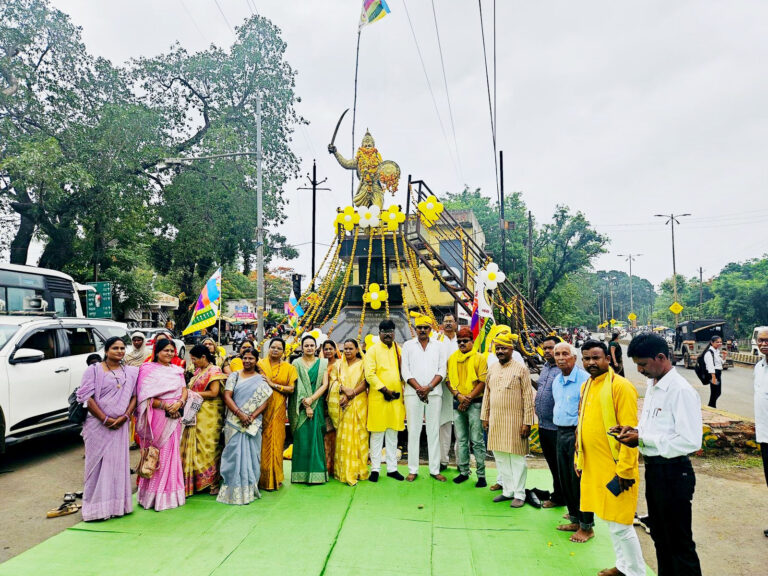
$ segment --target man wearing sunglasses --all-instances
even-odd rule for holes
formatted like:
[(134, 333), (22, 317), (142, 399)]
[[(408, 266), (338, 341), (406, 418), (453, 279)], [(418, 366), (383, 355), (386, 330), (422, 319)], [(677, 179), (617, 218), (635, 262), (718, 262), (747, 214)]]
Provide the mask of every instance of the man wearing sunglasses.
[(453, 398), (454, 419), (458, 448), (456, 457), (459, 474), (453, 481), (459, 485), (470, 478), (470, 444), (476, 460), (478, 481), (475, 486), (479, 488), (486, 487), (485, 468), (486, 451), (481, 416), (481, 407), (487, 372), (487, 363), (485, 357), (473, 349), (473, 334), (469, 328), (464, 327), (459, 330), (457, 337), (458, 349), (448, 359), (448, 386)]

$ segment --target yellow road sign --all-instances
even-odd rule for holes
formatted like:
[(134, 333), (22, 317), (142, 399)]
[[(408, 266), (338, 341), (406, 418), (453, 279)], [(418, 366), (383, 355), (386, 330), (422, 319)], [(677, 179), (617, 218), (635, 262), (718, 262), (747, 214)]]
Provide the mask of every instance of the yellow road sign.
[(675, 302), (671, 305), (670, 305), (669, 309), (673, 314), (677, 315), (681, 313), (684, 308), (680, 303), (676, 302)]
[(610, 322), (611, 325), (615, 325), (617, 322), (617, 320), (613, 319), (611, 319)]
[(634, 321), (637, 319), (637, 315), (633, 312), (631, 312), (628, 316), (628, 320), (633, 321)]

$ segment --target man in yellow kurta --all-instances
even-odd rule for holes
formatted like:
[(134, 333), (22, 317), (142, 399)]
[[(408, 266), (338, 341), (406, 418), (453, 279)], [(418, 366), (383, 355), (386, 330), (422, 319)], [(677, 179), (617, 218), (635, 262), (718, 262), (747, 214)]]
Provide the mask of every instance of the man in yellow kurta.
[(637, 426), (637, 392), (634, 385), (611, 370), (607, 347), (601, 342), (589, 341), (582, 346), (583, 365), (591, 377), (582, 387), (577, 429), (575, 461), (577, 472), (581, 477), (581, 493), (580, 510), (594, 513), (608, 524), (616, 557), (616, 566), (600, 571), (598, 576), (644, 576), (646, 572), (639, 541), (633, 525), (638, 496), (638, 450), (621, 444), (607, 432), (614, 426)]
[(394, 340), (396, 326), (392, 320), (383, 320), (379, 326), (379, 341), (368, 348), (364, 359), (365, 376), (370, 388), (368, 396), (368, 429), (370, 433), (370, 448), (371, 470), (370, 481), (377, 482), (379, 477), (382, 448), (386, 445), (386, 456), (387, 476), (401, 481), (405, 478), (397, 470), (397, 433), (405, 428), (405, 411), (403, 397), (403, 384), (401, 376), (401, 352)]

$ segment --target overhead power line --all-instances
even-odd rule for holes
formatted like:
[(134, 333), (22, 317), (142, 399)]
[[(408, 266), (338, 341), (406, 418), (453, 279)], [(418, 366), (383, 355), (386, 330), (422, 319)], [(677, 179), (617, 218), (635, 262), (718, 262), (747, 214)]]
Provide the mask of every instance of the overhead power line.
[(192, 22), (197, 31), (203, 40), (206, 45), (208, 42), (206, 35), (203, 32), (201, 28), (183, 0), (179, 0), (180, 3), (183, 9), (186, 13)]
[(456, 172), (456, 176), (461, 180), (460, 173), (450, 145), (435, 96), (423, 57), (420, 48), (405, 0), (403, 0), (403, 4), (411, 32), (414, 40), (421, 65), (438, 119), (443, 137), (449, 153), (449, 156)]
[(496, 131), (496, 125), (491, 93), (489, 73), (488, 69), (487, 54), (482, 7), (482, 0), (478, 0), (480, 20), (482, 43), (485, 72), (488, 100), (491, 128), (492, 138), (495, 173), (495, 178), (497, 194), (497, 202), (500, 206), (500, 193), (497, 146)]
[(229, 28), (232, 32), (234, 34), (235, 34), (235, 30), (234, 29), (228, 20), (225, 14), (220, 5), (218, 0), (214, 0), (215, 3), (222, 17)]
[(435, 0), (431, 0), (432, 11), (440, 57), (441, 66), (448, 107), (455, 152), (461, 179), (463, 180), (463, 171), (458, 146), (458, 142), (456, 134), (454, 119), (452, 111), (452, 105), (448, 86), (443, 54), (438, 25), (435, 4)]

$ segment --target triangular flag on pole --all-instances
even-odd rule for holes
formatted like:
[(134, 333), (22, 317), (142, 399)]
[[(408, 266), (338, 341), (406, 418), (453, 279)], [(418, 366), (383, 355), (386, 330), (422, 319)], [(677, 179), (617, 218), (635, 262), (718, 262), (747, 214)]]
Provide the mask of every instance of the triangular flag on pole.
[(189, 324), (182, 334), (183, 335), (198, 331), (213, 325), (220, 314), (221, 294), (221, 281), (222, 269), (219, 267), (206, 283), (201, 292), (191, 319)]

